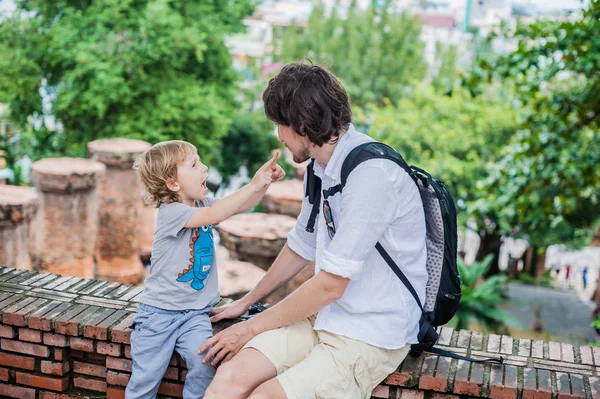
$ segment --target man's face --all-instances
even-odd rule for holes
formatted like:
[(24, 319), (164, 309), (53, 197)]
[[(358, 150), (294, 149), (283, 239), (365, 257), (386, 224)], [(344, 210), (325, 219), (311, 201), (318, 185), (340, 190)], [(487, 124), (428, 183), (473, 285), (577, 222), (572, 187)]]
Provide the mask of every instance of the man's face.
[(278, 140), (286, 146), (290, 151), (292, 153), (294, 162), (299, 163), (304, 162), (310, 158), (310, 142), (307, 137), (298, 135), (291, 127), (281, 125), (277, 125)]

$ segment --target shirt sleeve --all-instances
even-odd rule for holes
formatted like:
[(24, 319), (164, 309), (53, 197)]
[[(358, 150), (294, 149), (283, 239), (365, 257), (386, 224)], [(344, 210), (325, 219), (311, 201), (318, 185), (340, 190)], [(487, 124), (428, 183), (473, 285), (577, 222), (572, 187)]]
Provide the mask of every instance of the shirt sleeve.
[[(295, 227), (288, 235), (287, 244), (290, 249), (303, 258), (309, 261), (314, 261), (316, 257), (316, 230), (312, 233), (307, 232), (306, 229), (313, 205), (309, 202), (308, 197), (304, 196), (302, 204), (301, 211), (297, 219)], [(303, 188), (303, 192), (306, 192), (306, 175), (305, 173)], [(315, 222), (315, 229), (317, 227)]]
[(375, 245), (381, 238), (383, 234), (396, 217), (397, 206), (399, 202), (394, 181), (383, 168), (365, 163), (351, 173), (342, 192), (340, 213), (333, 215), (336, 232), (330, 244), (319, 259), (319, 269), (350, 279), (356, 278), (361, 272), (367, 259), (375, 249)]
[(184, 228), (186, 224), (197, 209), (182, 203), (176, 202), (169, 204), (164, 204), (160, 206), (157, 218), (157, 226), (155, 239), (163, 237), (176, 237)]

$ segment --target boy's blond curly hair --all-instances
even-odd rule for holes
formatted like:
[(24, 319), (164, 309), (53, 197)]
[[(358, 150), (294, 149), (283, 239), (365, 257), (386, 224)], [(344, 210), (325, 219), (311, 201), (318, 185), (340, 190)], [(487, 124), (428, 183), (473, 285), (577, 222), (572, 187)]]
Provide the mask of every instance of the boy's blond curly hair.
[(186, 156), (190, 154), (197, 154), (197, 149), (193, 145), (187, 142), (178, 140), (172, 140), (158, 143), (138, 156), (133, 166), (133, 168), (139, 171), (145, 194), (144, 201), (148, 204), (158, 207), (162, 204), (166, 204), (180, 201), (179, 197), (176, 192), (169, 190), (167, 186), (167, 181), (171, 179), (173, 180), (177, 178), (177, 165), (184, 161)]

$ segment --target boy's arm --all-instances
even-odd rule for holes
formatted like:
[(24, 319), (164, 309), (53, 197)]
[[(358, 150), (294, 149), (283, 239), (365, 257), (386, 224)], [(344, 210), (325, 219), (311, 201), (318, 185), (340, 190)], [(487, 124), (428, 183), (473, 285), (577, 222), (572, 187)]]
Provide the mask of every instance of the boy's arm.
[(192, 228), (201, 226), (205, 226), (213, 224), (217, 224), (234, 215), (241, 206), (245, 203), (255, 194), (263, 190), (262, 186), (258, 186), (254, 181), (247, 185), (232, 194), (217, 201), (209, 207), (198, 208), (192, 215), (185, 225), (186, 228)]
[[(245, 212), (250, 210), (256, 206), (260, 201), (265, 194), (268, 189), (268, 186), (262, 190), (253, 195), (252, 197), (237, 210), (236, 214)], [(283, 180), (286, 174), (282, 167), (276, 164), (272, 158), (270, 166), (272, 173), (272, 183)], [(280, 152), (276, 152), (274, 157), (276, 162), (276, 160)]]

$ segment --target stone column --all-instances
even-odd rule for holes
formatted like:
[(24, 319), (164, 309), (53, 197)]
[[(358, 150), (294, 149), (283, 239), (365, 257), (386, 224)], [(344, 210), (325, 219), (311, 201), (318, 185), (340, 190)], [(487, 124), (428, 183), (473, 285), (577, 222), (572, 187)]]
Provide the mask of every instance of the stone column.
[(296, 218), (299, 214), (301, 209), (304, 196), (303, 183), (301, 180), (293, 179), (273, 183), (267, 191), (261, 202), (266, 212), (270, 214), (281, 214), (290, 216)]
[(247, 213), (234, 216), (220, 223), (217, 227), (220, 235), (222, 245), (229, 250), (231, 259), (250, 262), (266, 270), (270, 267), (287, 240), (287, 234), (294, 228), (296, 220), (290, 216), (259, 213)]
[(102, 187), (100, 199), (98, 246), (96, 255), (97, 271), (98, 278), (117, 282), (135, 284), (139, 283), (143, 278), (144, 270), (140, 257), (139, 231), (141, 214), (143, 205), (140, 201), (141, 185), (138, 172), (131, 168), (135, 160), (139, 154), (152, 146), (148, 143), (140, 140), (122, 139), (117, 139), (92, 140), (87, 146), (90, 158), (106, 165), (106, 172), (102, 180)]
[(22, 269), (32, 269), (32, 264), (30, 255), (29, 234), (29, 223), (37, 211), (39, 206), (39, 199), (37, 193), (31, 188), (8, 185), (0, 185), (0, 266), (2, 265)]
[(99, 186), (100, 180), (105, 172), (105, 166), (101, 163), (90, 160), (75, 158), (47, 158), (33, 163), (31, 171), (31, 178), (37, 189), (40, 196), (40, 208), (33, 224), (35, 243), (35, 255), (34, 262), (40, 270), (65, 275), (93, 278), (95, 273), (94, 254), (98, 230)]

